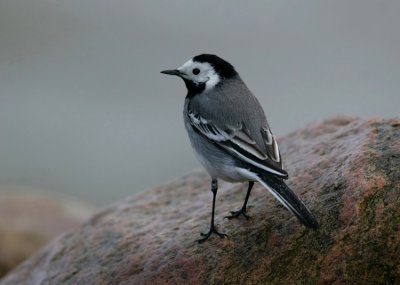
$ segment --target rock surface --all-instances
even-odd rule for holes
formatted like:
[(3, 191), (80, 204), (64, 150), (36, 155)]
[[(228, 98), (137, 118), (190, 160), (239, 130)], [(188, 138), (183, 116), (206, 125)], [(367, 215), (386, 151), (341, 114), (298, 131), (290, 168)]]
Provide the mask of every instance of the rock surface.
[(8, 186), (0, 185), (0, 277), (4, 275), (56, 236), (68, 230), (76, 228), (93, 213), (92, 209), (80, 202), (68, 198), (41, 192), (29, 188), (6, 185)]
[(22, 284), (394, 284), (400, 280), (400, 120), (361, 119), (350, 117), (338, 117), (301, 129), (286, 136), (279, 142), (285, 166), (290, 175), (288, 183), (301, 197), (316, 216), (321, 226), (320, 230), (312, 231), (305, 228), (265, 190), (257, 186), (250, 198), (252, 220), (222, 220), (228, 211), (241, 206), (245, 195), (245, 187), (237, 184), (220, 183), (216, 209), (216, 219), (221, 231), (229, 235), (229, 239), (213, 238), (201, 245), (195, 242), (200, 232), (208, 230), (212, 197), (209, 187), (209, 179), (204, 172), (193, 172), (168, 184), (117, 203), (94, 216), (78, 230), (59, 237), (40, 251), (2, 280), (1, 285)]

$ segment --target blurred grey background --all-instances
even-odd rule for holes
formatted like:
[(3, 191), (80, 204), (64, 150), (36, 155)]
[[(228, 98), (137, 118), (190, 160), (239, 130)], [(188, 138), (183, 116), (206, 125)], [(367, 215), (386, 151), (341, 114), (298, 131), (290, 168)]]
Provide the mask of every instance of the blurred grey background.
[(275, 133), (281, 135), (315, 120), (338, 114), (353, 114), (365, 117), (370, 116), (392, 117), (399, 115), (400, 103), (399, 85), (400, 81), (400, 1), (335, 0), (331, 1), (205, 1), (41, 0), (0, 0), (0, 192), (12, 189), (38, 190), (63, 193), (98, 205), (104, 205), (121, 198), (165, 182), (199, 166), (190, 148), (181, 118), (185, 89), (181, 80), (161, 75), (160, 70), (177, 67), (193, 56), (204, 52), (217, 54), (234, 64), (251, 89), (260, 99)]

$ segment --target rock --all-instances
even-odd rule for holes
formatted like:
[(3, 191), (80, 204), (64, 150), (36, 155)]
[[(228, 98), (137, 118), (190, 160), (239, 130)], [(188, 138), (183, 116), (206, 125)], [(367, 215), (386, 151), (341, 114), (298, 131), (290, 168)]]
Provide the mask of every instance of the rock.
[(301, 197), (317, 217), (321, 227), (316, 231), (308, 230), (303, 226), (265, 190), (257, 186), (250, 198), (252, 219), (222, 220), (228, 211), (240, 207), (245, 195), (245, 185), (221, 183), (217, 201), (216, 218), (220, 230), (229, 235), (229, 239), (214, 237), (201, 245), (195, 242), (200, 232), (208, 230), (212, 197), (209, 187), (209, 179), (204, 172), (196, 171), (165, 185), (122, 201), (95, 215), (78, 230), (59, 237), (25, 262), (5, 278), (0, 284), (256, 284), (395, 284), (400, 278), (400, 120), (362, 119), (350, 117), (339, 117), (311, 125), (285, 136), (280, 142), (281, 151), (284, 157), (285, 167), (291, 175), (288, 183)]
[(4, 275), (53, 238), (63, 232), (76, 228), (93, 213), (92, 208), (88, 207), (80, 202), (64, 197), (37, 192), (36, 190), (7, 185), (0, 188), (0, 277)]

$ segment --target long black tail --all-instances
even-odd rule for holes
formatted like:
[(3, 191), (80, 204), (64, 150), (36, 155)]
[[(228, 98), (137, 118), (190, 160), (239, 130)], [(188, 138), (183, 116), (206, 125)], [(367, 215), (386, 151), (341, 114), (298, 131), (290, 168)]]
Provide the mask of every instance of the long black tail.
[(313, 215), (303, 203), (289, 187), (285, 183), (281, 178), (276, 177), (272, 175), (264, 174), (259, 174), (256, 176), (260, 179), (257, 180), (274, 195), (287, 209), (294, 213), (299, 220), (306, 226), (310, 228), (315, 230), (319, 227), (318, 223)]

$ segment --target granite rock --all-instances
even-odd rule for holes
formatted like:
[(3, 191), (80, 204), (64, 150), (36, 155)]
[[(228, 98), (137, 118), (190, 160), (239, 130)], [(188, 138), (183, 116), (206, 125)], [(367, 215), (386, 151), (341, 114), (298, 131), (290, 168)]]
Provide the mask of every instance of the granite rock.
[(220, 183), (216, 209), (216, 220), (221, 230), (230, 236), (226, 239), (214, 237), (201, 245), (195, 242), (200, 232), (208, 230), (212, 197), (209, 187), (210, 179), (203, 171), (195, 171), (167, 184), (117, 203), (98, 213), (77, 230), (59, 237), (21, 265), (0, 282), (1, 285), (22, 284), (237, 284), (395, 284), (400, 278), (400, 120), (364, 119), (342, 116), (316, 123), (291, 133), (279, 140), (285, 167), (290, 175), (288, 183), (310, 208), (317, 218), (321, 226), (317, 231), (308, 230), (302, 225), (264, 189), (257, 185), (250, 198), (250, 219), (224, 220), (224, 216), (231, 210), (240, 207), (245, 195), (245, 185)]

